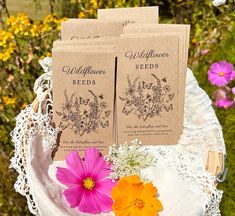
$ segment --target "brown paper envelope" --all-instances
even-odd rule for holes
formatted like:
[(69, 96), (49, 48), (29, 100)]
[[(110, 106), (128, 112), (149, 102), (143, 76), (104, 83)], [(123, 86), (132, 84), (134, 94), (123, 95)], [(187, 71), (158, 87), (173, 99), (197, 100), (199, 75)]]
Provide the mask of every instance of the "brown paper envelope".
[(87, 22), (92, 21), (90, 22), (97, 21), (97, 19), (87, 18), (70, 18), (65, 21), (63, 22)]
[(65, 49), (57, 48), (52, 50), (53, 66), (53, 117), (56, 127), (59, 127), (62, 131), (59, 142), (59, 148), (55, 155), (55, 160), (64, 160), (67, 154), (74, 149), (78, 149), (79, 152), (83, 152), (86, 147), (96, 146), (102, 153), (107, 153), (109, 146), (114, 142), (113, 131), (114, 78), (115, 68), (115, 56), (113, 51), (78, 51), (75, 49)]
[(123, 38), (117, 39), (117, 46), (116, 51), (118, 56), (117, 73), (117, 90), (116, 94), (117, 106), (117, 123), (118, 143), (132, 140), (136, 138), (140, 139), (145, 145), (166, 144), (177, 144), (181, 131), (179, 127), (177, 127), (179, 119), (183, 113), (179, 113), (178, 92), (178, 72), (179, 38), (174, 35), (170, 36), (161, 36), (157, 35), (152, 38), (135, 37), (131, 38)]
[[(184, 66), (183, 73), (185, 73), (185, 76), (183, 76), (183, 84), (185, 87), (186, 77), (187, 68), (188, 54), (189, 47), (190, 29), (190, 25), (180, 24), (155, 24), (149, 23), (145, 25), (144, 25), (140, 23), (136, 23), (135, 25), (127, 26), (124, 30), (124, 34), (128, 34), (145, 33), (157, 33), (155, 32), (162, 33), (175, 32), (182, 33), (184, 37), (184, 46), (185, 46), (183, 50), (184, 50)], [(184, 109), (184, 98), (183, 96), (182, 105)]]
[(189, 48), (190, 30), (190, 25), (180, 24), (157, 24), (147, 23), (146, 25), (139, 23), (134, 24), (136, 25), (132, 25), (127, 27), (123, 30), (124, 34), (128, 34), (145, 33), (162, 33), (175, 32), (182, 33), (184, 34), (185, 42), (185, 50), (184, 48), (186, 66), (184, 67), (186, 67), (185, 71), (187, 70), (188, 52)]
[[(121, 37), (128, 38), (138, 38), (142, 37), (143, 38), (148, 38), (150, 39), (156, 36), (165, 36), (174, 35), (179, 38), (179, 58), (178, 71), (183, 75), (178, 76), (178, 95), (180, 95), (179, 100), (178, 98), (179, 106), (179, 111), (180, 113), (184, 111), (184, 104), (185, 84), (185, 79), (186, 73), (184, 72), (185, 70), (186, 65), (185, 58), (185, 35), (182, 33), (174, 33), (176, 32), (169, 33), (161, 32), (163, 33), (158, 32), (160, 33), (146, 33), (126, 34), (122, 34)], [(179, 117), (178, 127), (182, 128), (182, 130), (181, 130), (183, 133), (183, 123), (184, 117), (182, 114), (180, 119)]]
[(82, 51), (95, 51), (93, 52), (98, 51), (96, 52), (103, 51), (101, 52), (106, 51), (115, 51), (114, 45), (58, 45), (58, 44), (53, 48), (56, 49), (69, 50), (73, 49), (71, 50)]
[(129, 24), (138, 23), (158, 23), (158, 16), (159, 12), (158, 10), (158, 6), (154, 6), (150, 7), (142, 7), (124, 8), (120, 8), (102, 9), (98, 9), (98, 20), (121, 20), (125, 26)]
[(56, 47), (58, 45), (81, 45), (85, 44), (84, 45), (88, 44), (92, 45), (90, 44), (99, 45), (111, 45), (115, 43), (115, 38), (113, 37), (108, 37), (106, 38), (89, 39), (85, 40), (57, 40), (53, 42), (53, 47)]
[(186, 49), (185, 58), (188, 59), (189, 42), (190, 36), (190, 25), (180, 24), (158, 24), (148, 23), (144, 24), (140, 23), (136, 23), (135, 25), (130, 25), (127, 27), (123, 29), (123, 34), (143, 33), (155, 33), (160, 32), (158, 33), (169, 32), (181, 32), (185, 34), (185, 42), (186, 46), (185, 51)]
[(74, 21), (62, 22), (61, 32), (61, 36), (62, 40), (82, 40), (95, 38), (110, 37), (119, 37), (120, 35), (123, 31), (123, 24), (120, 22), (101, 22), (94, 20), (92, 21), (84, 22), (78, 21)]
[[(54, 41), (54, 50), (70, 50), (76, 48), (75, 49), (80, 51), (78, 52), (84, 52), (91, 51), (99, 53), (100, 52), (107, 51), (109, 50), (114, 51), (114, 44), (112, 46), (110, 45), (106, 46), (108, 45), (101, 44), (101, 43), (103, 40), (102, 38), (100, 41), (99, 39), (100, 44), (97, 44), (91, 45), (88, 40), (78, 41), (70, 40), (72, 41), (56, 41), (56, 44)], [(116, 143), (116, 125), (114, 122), (113, 133), (113, 143)], [(90, 42), (93, 42), (98, 40), (90, 40)], [(70, 44), (74, 44), (73, 46), (69, 45)], [(105, 39), (104, 41), (105, 43), (107, 42)], [(113, 38), (112, 41), (114, 43), (114, 40)], [(111, 41), (108, 41), (108, 43), (110, 43)], [(115, 112), (114, 110), (114, 114), (115, 116)], [(66, 45), (61, 45), (64, 44)], [(75, 44), (75, 47), (74, 46)], [(115, 55), (116, 57), (116, 54)], [(114, 105), (115, 107), (115, 104)], [(115, 117), (114, 118), (115, 120)]]

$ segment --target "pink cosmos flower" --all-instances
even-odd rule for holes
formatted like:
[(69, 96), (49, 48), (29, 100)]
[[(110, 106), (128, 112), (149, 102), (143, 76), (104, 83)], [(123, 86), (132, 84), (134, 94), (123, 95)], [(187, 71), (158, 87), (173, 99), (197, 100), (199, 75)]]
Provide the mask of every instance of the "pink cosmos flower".
[(221, 108), (227, 109), (231, 108), (234, 104), (234, 102), (230, 100), (225, 98), (226, 99), (222, 99), (218, 100), (214, 103), (216, 107)]
[(77, 207), (81, 212), (88, 213), (97, 214), (103, 212), (108, 212), (112, 210), (112, 206), (113, 202), (110, 195), (112, 189), (116, 184), (116, 182), (113, 182), (111, 178), (109, 178), (110, 173), (111, 165), (106, 163), (101, 154), (96, 148), (87, 148), (85, 151), (85, 158), (83, 159), (80, 158), (76, 150), (73, 151), (67, 155), (66, 160), (67, 168), (57, 167), (56, 177), (60, 183), (65, 184), (68, 188), (63, 193), (65, 197), (71, 208)]
[(208, 72), (208, 78), (211, 83), (211, 84), (215, 85), (219, 87), (223, 86), (229, 83), (232, 77), (233, 69), (233, 65), (225, 61), (220, 61), (222, 62), (217, 62), (212, 64)]

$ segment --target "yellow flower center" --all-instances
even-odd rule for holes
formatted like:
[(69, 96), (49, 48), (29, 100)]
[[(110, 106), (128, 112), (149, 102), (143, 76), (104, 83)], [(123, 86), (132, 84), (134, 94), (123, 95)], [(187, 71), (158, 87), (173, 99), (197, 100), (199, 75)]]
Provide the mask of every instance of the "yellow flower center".
[(139, 200), (138, 198), (133, 201), (133, 206), (136, 208), (142, 209), (144, 207), (144, 203), (140, 198)]
[(92, 178), (88, 177), (89, 178), (85, 178), (83, 181), (83, 185), (85, 189), (89, 190), (93, 190), (93, 189), (95, 186), (95, 182)]
[(224, 72), (222, 70), (220, 73), (219, 71), (219, 76), (222, 76), (220, 77), (224, 76)]

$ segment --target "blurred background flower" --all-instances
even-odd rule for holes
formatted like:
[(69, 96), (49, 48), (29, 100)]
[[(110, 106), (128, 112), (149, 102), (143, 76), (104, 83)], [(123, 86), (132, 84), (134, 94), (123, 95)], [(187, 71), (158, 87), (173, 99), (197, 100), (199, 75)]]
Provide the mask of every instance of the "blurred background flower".
[(13, 39), (14, 37), (12, 33), (5, 31), (1, 29), (0, 30), (0, 60), (2, 60), (4, 62), (8, 60), (11, 56), (11, 55), (14, 51), (15, 47), (15, 42), (14, 44)]
[[(130, 0), (126, 1), (120, 0), (114, 1), (108, 0), (15, 0), (0, 0), (0, 121), (0, 195), (0, 215), (9, 216), (30, 215), (26, 203), (25, 199), (15, 192), (13, 187), (16, 177), (15, 171), (9, 170), (9, 162), (14, 148), (9, 135), (15, 124), (15, 117), (27, 104), (32, 102), (35, 96), (33, 92), (33, 86), (35, 79), (43, 72), (38, 62), (42, 58), (51, 55), (52, 42), (60, 37), (60, 23), (67, 18), (95, 18), (97, 15), (96, 8), (147, 6), (152, 5), (159, 5), (160, 9), (160, 23), (187, 23), (191, 24), (191, 36), (190, 41), (189, 64), (200, 85), (208, 94), (212, 98), (216, 113), (223, 128), (224, 135), (227, 148), (229, 173), (226, 182), (218, 186), (225, 191), (221, 206), (222, 216), (233, 216), (235, 211), (235, 181), (234, 183), (235, 169), (234, 157), (235, 151), (235, 110), (234, 106), (235, 82), (235, 73), (231, 73), (229, 81), (227, 74), (231, 64), (235, 66), (235, 4), (234, 0), (200, 0), (196, 1), (190, 0)], [(211, 70), (212, 63), (215, 63), (221, 67), (221, 61), (226, 61), (223, 70)], [(210, 71), (210, 77), (208, 81), (208, 71)], [(219, 83), (220, 87), (215, 85)], [(215, 81), (219, 78), (219, 82)]]
[(234, 71), (233, 69), (233, 65), (232, 64), (225, 61), (223, 61), (214, 63), (210, 66), (210, 70), (208, 72), (208, 78), (211, 83), (211, 84), (215, 85), (219, 87), (229, 84), (232, 79), (233, 79), (232, 75)]
[(233, 101), (226, 98), (222, 99), (216, 100), (214, 104), (219, 108), (221, 108), (228, 109), (232, 107), (234, 103), (233, 102)]
[(217, 7), (218, 6), (222, 5), (226, 3), (226, 0), (213, 0), (213, 5)]
[(235, 75), (235, 72), (232, 64), (225, 61), (219, 61), (221, 62), (216, 62), (211, 65), (209, 70), (208, 73), (208, 79), (212, 85), (214, 85), (218, 87), (220, 87), (212, 93), (212, 97), (214, 100), (214, 105), (219, 108), (225, 109), (229, 109), (232, 108), (235, 103), (235, 98), (233, 93), (234, 89), (233, 81), (235, 78), (234, 73)]

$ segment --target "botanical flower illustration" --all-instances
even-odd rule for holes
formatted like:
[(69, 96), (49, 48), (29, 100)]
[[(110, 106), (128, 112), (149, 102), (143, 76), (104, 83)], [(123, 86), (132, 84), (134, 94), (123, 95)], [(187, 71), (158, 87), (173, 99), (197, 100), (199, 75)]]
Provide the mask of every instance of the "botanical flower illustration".
[(117, 185), (113, 188), (112, 193), (112, 197), (114, 201), (113, 210), (116, 216), (157, 216), (159, 211), (163, 209), (161, 202), (157, 198), (157, 190), (151, 182), (144, 184), (137, 175), (133, 175), (135, 176), (124, 177), (120, 179)]
[(88, 213), (97, 214), (103, 212), (108, 212), (112, 210), (112, 206), (113, 202), (111, 198), (111, 189), (117, 184), (113, 180), (109, 178), (110, 172), (110, 165), (106, 163), (101, 154), (96, 148), (89, 148), (85, 150), (85, 158), (81, 159), (76, 150), (73, 151), (67, 155), (66, 160), (67, 168), (57, 167), (56, 177), (60, 183), (65, 184), (68, 188), (63, 193), (65, 197), (71, 208), (78, 208), (81, 212)]
[(150, 153), (141, 145), (142, 143), (137, 139), (132, 141), (130, 142), (132, 143), (126, 143), (119, 145), (115, 145), (117, 144), (112, 145), (109, 150), (109, 154), (104, 158), (109, 162), (112, 163), (111, 172), (111, 177), (114, 179), (118, 179), (124, 176), (134, 175), (138, 175), (142, 177), (143, 180), (145, 176), (141, 176), (141, 170), (150, 166), (154, 165), (156, 161), (155, 156)]
[(171, 92), (171, 87), (167, 83), (167, 78), (159, 79), (155, 74), (151, 74), (155, 81), (155, 82), (146, 83), (145, 81), (141, 81), (137, 77), (132, 83), (128, 76), (127, 79), (128, 85), (125, 92), (125, 96), (118, 98), (125, 103), (122, 111), (125, 115), (134, 114), (139, 118), (145, 121), (149, 118), (152, 118), (156, 116), (160, 116), (161, 112), (165, 111), (169, 112), (169, 111), (173, 110), (173, 106), (172, 101), (174, 98), (175, 94)]
[(91, 95), (91, 98), (85, 98), (76, 96), (76, 93), (74, 93), (69, 97), (66, 90), (64, 91), (65, 101), (63, 104), (62, 109), (63, 110), (55, 112), (61, 117), (60, 127), (63, 131), (65, 128), (69, 128), (73, 130), (75, 134), (79, 134), (81, 137), (85, 133), (90, 134), (88, 133), (94, 132), (100, 127), (104, 128), (109, 127), (109, 122), (108, 118), (112, 112), (108, 108), (108, 104), (104, 101), (104, 97), (102, 94), (98, 96), (92, 91), (88, 90)]
[(228, 84), (233, 78), (233, 72), (234, 74), (233, 65), (225, 61), (220, 61), (222, 62), (216, 62), (212, 64), (209, 71), (208, 72), (208, 78), (211, 83), (211, 84), (215, 85), (219, 87), (221, 87)]

